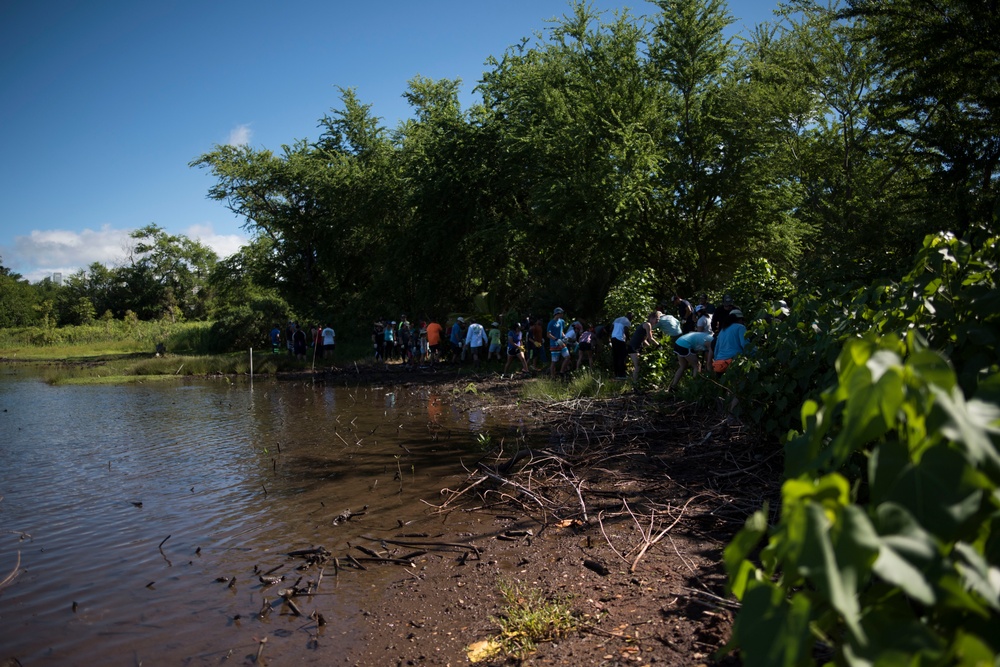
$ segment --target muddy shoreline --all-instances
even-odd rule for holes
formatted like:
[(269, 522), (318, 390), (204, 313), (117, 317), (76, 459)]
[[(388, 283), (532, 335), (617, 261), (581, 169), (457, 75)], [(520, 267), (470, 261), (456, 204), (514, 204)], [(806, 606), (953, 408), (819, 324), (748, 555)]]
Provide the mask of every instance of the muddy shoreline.
[[(523, 657), (493, 656), (475, 664), (578, 665), (736, 665), (739, 657), (718, 654), (730, 635), (735, 604), (726, 594), (721, 551), (748, 515), (766, 502), (777, 507), (782, 460), (779, 447), (762, 439), (732, 418), (672, 399), (631, 393), (609, 399), (580, 399), (556, 403), (522, 399), (520, 390), (527, 377), (472, 372), (468, 366), (408, 369), (401, 365), (353, 365), (262, 377), (284, 382), (377, 387), (436, 386), (459, 411), (483, 411), (510, 427), (494, 433), (479, 457), (469, 464), (467, 477), (427, 499), (414, 526), (372, 527), (383, 543), (364, 543), (366, 559), (357, 545), (347, 547), (375, 571), (339, 623), (324, 625), (310, 613), (322, 607), (303, 597), (302, 628), (311, 638), (307, 645), (276, 634), (259, 664), (283, 664), (284, 660), (353, 665), (469, 665), (469, 648), (495, 637), (504, 602), (499, 582), (517, 582), (571, 606), (578, 628)], [(244, 654), (246, 664), (257, 664), (253, 651)]]
[[(441, 503), (427, 512), (464, 527), (460, 534), (440, 533), (436, 539), (474, 544), (478, 555), (432, 552), (418, 560), (416, 572), (402, 572), (362, 610), (366, 628), (360, 650), (345, 657), (345, 665), (469, 665), (468, 648), (496, 634), (495, 617), (502, 612), (501, 579), (517, 581), (570, 604), (580, 623), (578, 631), (547, 643), (525, 658), (497, 657), (477, 662), (486, 665), (518, 664), (533, 665), (739, 665), (738, 657), (718, 655), (730, 635), (735, 602), (726, 596), (722, 549), (749, 514), (768, 500), (775, 506), (780, 483), (781, 451), (726, 415), (703, 412), (690, 405), (638, 395), (550, 404), (519, 400), (520, 378), (458, 375), (444, 367), (433, 373), (399, 371), (391, 367), (370, 374), (324, 373), (326, 382), (432, 383), (450, 390), (456, 403), (518, 418), (521, 435), (489, 451), (461, 488), (442, 490)], [(475, 394), (464, 390), (471, 381), (477, 386)], [(546, 443), (525, 448), (523, 442)]]

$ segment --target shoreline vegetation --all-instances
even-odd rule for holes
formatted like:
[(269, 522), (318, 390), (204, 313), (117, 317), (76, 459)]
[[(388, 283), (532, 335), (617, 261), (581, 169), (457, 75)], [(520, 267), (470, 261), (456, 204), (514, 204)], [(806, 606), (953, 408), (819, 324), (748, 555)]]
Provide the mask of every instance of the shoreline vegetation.
[[(207, 353), (201, 345), (211, 328), (211, 322), (170, 323), (140, 321), (127, 326), (120, 322), (61, 327), (47, 338), (58, 340), (40, 345), (38, 328), (7, 329), (0, 345), (0, 363), (25, 363), (48, 367), (45, 380), (51, 384), (123, 384), (178, 380), (191, 377), (238, 376), (250, 377), (251, 371), (251, 350), (218, 354)], [(252, 373), (255, 378), (304, 378), (336, 383), (381, 381), (455, 383), (458, 388), (474, 394), (476, 383), (501, 377), (510, 380), (518, 373), (501, 376), (502, 362), (486, 362), (477, 370), (472, 363), (455, 364), (446, 362), (413, 367), (397, 362), (376, 361), (367, 342), (339, 345), (334, 358), (314, 357), (311, 347), (305, 361), (297, 360), (284, 351), (274, 352), (268, 347), (252, 350)], [(584, 397), (607, 397), (619, 395), (632, 389), (631, 383), (613, 381), (603, 370), (587, 367), (557, 380), (550, 380), (546, 371), (532, 375), (533, 383), (517, 383), (523, 398), (556, 401)], [(155, 353), (156, 345), (163, 342), (166, 353)]]

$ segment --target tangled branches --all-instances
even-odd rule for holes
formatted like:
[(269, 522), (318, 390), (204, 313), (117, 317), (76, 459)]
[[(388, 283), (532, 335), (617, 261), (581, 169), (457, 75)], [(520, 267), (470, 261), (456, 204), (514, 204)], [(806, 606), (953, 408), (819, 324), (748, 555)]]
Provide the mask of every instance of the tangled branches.
[[(754, 511), (777, 494), (781, 462), (779, 445), (761, 442), (725, 413), (701, 411), (689, 403), (655, 401), (642, 395), (610, 399), (584, 399), (533, 406), (537, 419), (512, 452), (502, 445), (477, 465), (459, 489), (441, 491), (447, 497), (435, 510), (444, 513), (458, 508), (462, 497), (464, 511), (504, 508), (528, 515), (544, 525), (598, 526), (615, 553), (634, 571), (645, 554), (678, 527), (715, 541), (725, 540)], [(629, 534), (626, 546), (617, 547), (607, 529), (610, 524)], [(469, 508), (472, 491), (478, 495), (479, 504)]]

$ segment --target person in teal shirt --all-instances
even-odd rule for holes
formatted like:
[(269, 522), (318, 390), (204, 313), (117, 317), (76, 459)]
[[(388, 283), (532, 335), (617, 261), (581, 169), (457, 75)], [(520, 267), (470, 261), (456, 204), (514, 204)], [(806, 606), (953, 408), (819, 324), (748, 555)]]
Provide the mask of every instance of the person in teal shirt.
[(684, 373), (690, 367), (693, 371), (693, 376), (697, 377), (700, 371), (700, 364), (698, 353), (707, 351), (711, 361), (711, 348), (713, 336), (711, 333), (694, 331), (683, 335), (674, 341), (674, 350), (679, 360), (679, 367), (668, 388), (668, 392), (677, 384)]

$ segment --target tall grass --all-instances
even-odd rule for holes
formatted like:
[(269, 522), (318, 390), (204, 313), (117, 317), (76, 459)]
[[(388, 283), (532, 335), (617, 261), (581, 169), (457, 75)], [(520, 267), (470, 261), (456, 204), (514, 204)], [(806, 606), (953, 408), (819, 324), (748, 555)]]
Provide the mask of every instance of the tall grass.
[(522, 389), (522, 396), (527, 399), (551, 401), (562, 401), (583, 398), (606, 398), (620, 395), (632, 387), (629, 383), (614, 380), (601, 371), (590, 368), (586, 368), (569, 374), (568, 380), (542, 377), (534, 381), (525, 383)]
[(30, 327), (4, 329), (0, 338), (0, 354), (9, 358), (32, 359), (65, 359), (97, 357), (116, 354), (153, 353), (158, 343), (164, 344), (169, 352), (195, 354), (206, 351), (211, 322), (189, 322), (110, 320), (91, 324), (56, 328)]

